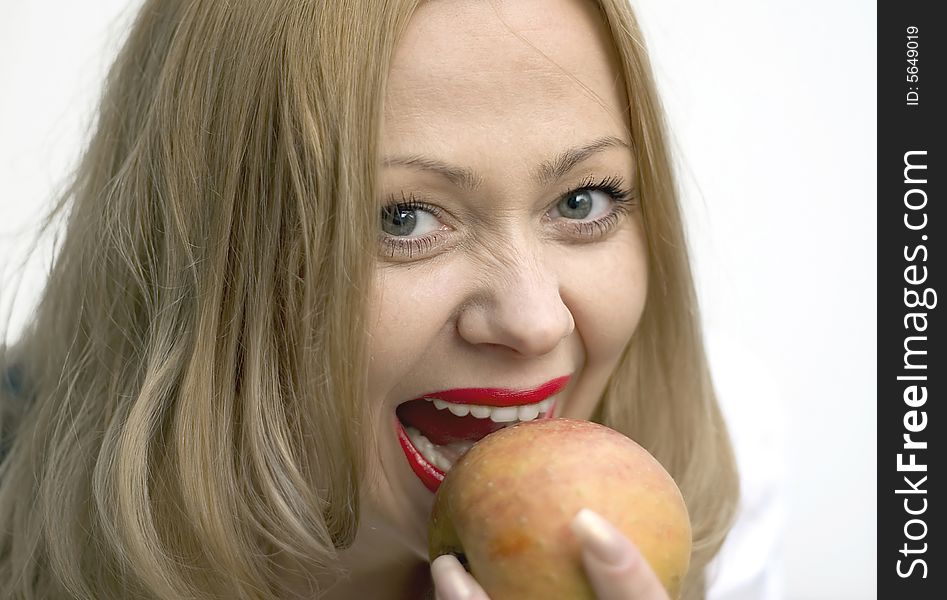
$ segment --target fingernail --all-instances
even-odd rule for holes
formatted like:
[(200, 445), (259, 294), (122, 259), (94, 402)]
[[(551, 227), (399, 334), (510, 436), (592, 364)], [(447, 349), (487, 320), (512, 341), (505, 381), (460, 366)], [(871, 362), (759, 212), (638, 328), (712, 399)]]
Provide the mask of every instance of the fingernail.
[(606, 564), (620, 566), (627, 564), (633, 557), (629, 545), (622, 534), (606, 520), (590, 509), (583, 509), (578, 512), (571, 525), (573, 531), (585, 548), (589, 550), (591, 554)]
[(453, 555), (441, 555), (432, 562), (431, 571), (438, 597), (447, 600), (463, 600), (471, 597), (474, 591), (467, 579), (466, 572), (458, 560)]

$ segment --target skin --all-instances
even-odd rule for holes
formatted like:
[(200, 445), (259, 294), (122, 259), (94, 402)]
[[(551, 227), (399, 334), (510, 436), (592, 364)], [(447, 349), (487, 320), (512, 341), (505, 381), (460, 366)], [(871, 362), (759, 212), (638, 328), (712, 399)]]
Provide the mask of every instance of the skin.
[[(400, 449), (394, 428), (396, 406), (433, 390), (463, 387), (530, 388), (566, 373), (573, 377), (558, 399), (555, 415), (589, 420), (642, 314), (647, 288), (647, 255), (640, 214), (632, 200), (624, 211), (605, 191), (591, 193), (592, 213), (578, 218), (561, 201), (570, 191), (607, 178), (620, 178), (624, 189), (634, 189), (635, 165), (627, 116), (628, 102), (610, 37), (594, 6), (583, 0), (524, 0), (515, 2), (425, 1), (414, 15), (394, 57), (386, 94), (380, 153), (380, 188), (385, 199), (415, 196), (440, 214), (417, 211), (415, 229), (393, 246), (380, 242), (370, 325), (371, 366), (368, 375), (374, 438), (368, 441), (369, 479), (363, 487), (363, 520), (354, 546), (343, 554), (353, 578), (333, 589), (329, 597), (413, 598), (413, 576), (426, 565), (426, 528), (434, 497), (413, 474)], [(600, 597), (616, 597), (636, 587), (654, 592), (650, 569), (634, 560), (634, 547), (622, 536), (622, 563), (602, 569), (591, 563), (589, 577), (601, 583)], [(540, 166), (566, 151), (607, 138), (613, 140), (552, 181), (536, 181)], [(455, 562), (445, 559), (434, 563), (439, 598), (457, 597), (457, 585), (477, 586)], [(471, 172), (470, 190), (442, 173), (402, 160), (419, 156)], [(617, 218), (603, 235), (583, 235), (577, 222), (597, 220), (616, 210)]]

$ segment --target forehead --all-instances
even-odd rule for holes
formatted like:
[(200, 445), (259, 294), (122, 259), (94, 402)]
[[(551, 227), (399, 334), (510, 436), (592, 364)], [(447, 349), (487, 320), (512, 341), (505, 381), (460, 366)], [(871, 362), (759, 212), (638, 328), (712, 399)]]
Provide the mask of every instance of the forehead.
[(450, 130), (455, 138), (492, 136), (495, 143), (510, 137), (522, 142), (537, 137), (548, 143), (551, 130), (569, 139), (613, 134), (627, 139), (627, 103), (623, 80), (608, 29), (595, 4), (588, 0), (438, 0), (420, 4), (395, 52), (386, 92), (383, 142), (386, 146), (419, 145), (439, 147), (438, 138)]

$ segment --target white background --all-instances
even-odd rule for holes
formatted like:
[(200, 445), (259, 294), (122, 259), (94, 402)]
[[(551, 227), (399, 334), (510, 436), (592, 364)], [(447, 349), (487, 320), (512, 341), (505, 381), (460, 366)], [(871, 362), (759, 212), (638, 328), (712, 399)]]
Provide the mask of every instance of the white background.
[[(876, 597), (876, 144), (875, 3), (868, 0), (798, 0), (791, 2), (740, 0), (634, 0), (648, 41), (679, 154), (681, 183), (715, 379), (734, 432), (749, 494), (775, 481), (784, 518), (780, 550), (769, 558), (772, 569), (783, 574), (778, 587), (787, 600), (861, 600)], [(94, 2), (4, 0), (0, 2), (0, 251), (0, 318), (11, 317), (10, 337), (16, 335), (42, 282), (42, 264), (37, 260), (26, 269), (19, 298), (11, 304), (12, 269), (30, 237), (34, 220), (69, 170), (83, 139), (104, 72), (134, 11), (126, 0), (98, 0)], [(746, 540), (763, 529), (749, 527)]]

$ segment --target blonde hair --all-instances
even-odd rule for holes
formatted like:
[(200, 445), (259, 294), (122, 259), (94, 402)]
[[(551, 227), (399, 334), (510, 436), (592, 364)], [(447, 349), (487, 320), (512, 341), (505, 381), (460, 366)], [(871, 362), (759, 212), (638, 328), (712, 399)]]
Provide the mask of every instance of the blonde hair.
[[(392, 51), (418, 0), (375, 0), (218, 2), (197, 0), (148, 0), (108, 76), (96, 129), (68, 191), (49, 213), (43, 232), (65, 215), (66, 231), (36, 313), (17, 343), (2, 352), (0, 364), (17, 366), (31, 401), (18, 404), (3, 390), (0, 433), (16, 431), (0, 470), (0, 591), (17, 598), (271, 598), (290, 593), (281, 583), (290, 575), (326, 578), (340, 571), (338, 551), (352, 543), (359, 519), (358, 486), (365, 462), (365, 338), (363, 320), (370, 291), (378, 217), (375, 184), (380, 105)], [(733, 457), (708, 372), (661, 112), (638, 27), (625, 0), (599, 0), (626, 74), (650, 262), (650, 282), (646, 310), (595, 417), (645, 445), (674, 475), (690, 508), (695, 545), (684, 598), (703, 597), (703, 568), (720, 547), (736, 508), (737, 480)]]

